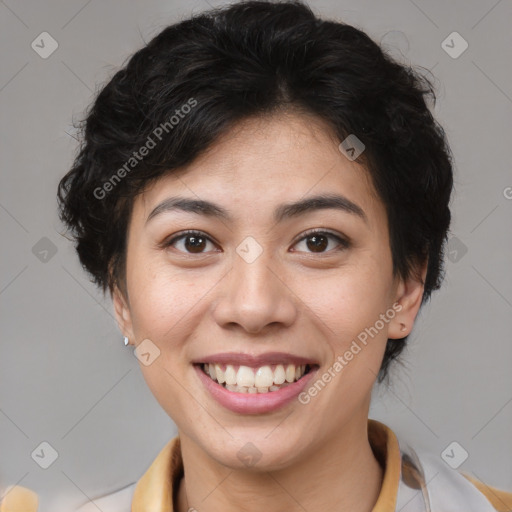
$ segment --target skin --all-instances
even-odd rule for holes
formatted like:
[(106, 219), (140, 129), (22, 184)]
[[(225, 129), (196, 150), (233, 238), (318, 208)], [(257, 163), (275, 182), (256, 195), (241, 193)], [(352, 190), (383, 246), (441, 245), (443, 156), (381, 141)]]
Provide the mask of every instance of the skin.
[[(154, 396), (177, 425), (181, 442), (185, 473), (179, 489), (176, 510), (184, 512), (193, 506), (197, 511), (297, 511), (310, 510), (370, 512), (380, 493), (383, 471), (374, 456), (367, 437), (367, 421), (372, 387), (379, 371), (387, 339), (404, 337), (410, 332), (421, 302), (423, 284), (413, 277), (404, 281), (393, 275), (386, 211), (362, 165), (347, 159), (338, 149), (339, 142), (320, 119), (297, 113), (282, 114), (244, 120), (187, 167), (159, 179), (135, 199), (129, 227), (125, 283), (126, 295), (115, 289), (113, 299), (120, 330), (135, 345), (148, 338), (162, 351), (153, 364), (140, 368)], [(212, 399), (190, 362), (218, 352), (263, 353), (277, 350), (319, 361), (321, 376), (362, 331), (398, 302), (402, 308), (327, 386), (305, 406), (296, 399), (277, 411), (254, 415), (235, 414)], [(319, 194), (341, 194), (360, 207), (366, 218), (336, 209), (319, 209), (276, 223), (271, 215), (277, 206)], [(166, 211), (145, 222), (152, 210), (165, 198), (176, 196), (212, 201), (233, 214), (232, 222), (183, 211)], [(310, 228), (322, 228), (350, 241), (348, 247), (329, 237), (319, 250), (302, 234)], [(198, 254), (186, 237), (166, 247), (161, 243), (188, 229), (199, 230), (208, 238)], [(235, 250), (248, 235), (254, 238), (264, 251), (253, 263), (247, 263)], [(261, 452), (261, 458), (253, 467), (246, 467), (236, 454), (249, 441)]]

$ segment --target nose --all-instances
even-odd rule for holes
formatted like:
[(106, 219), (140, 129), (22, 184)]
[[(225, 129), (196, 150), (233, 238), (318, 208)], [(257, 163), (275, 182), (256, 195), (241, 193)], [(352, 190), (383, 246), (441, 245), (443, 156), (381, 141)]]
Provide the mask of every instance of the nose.
[(236, 254), (233, 266), (223, 280), (219, 290), (219, 297), (214, 310), (214, 318), (219, 326), (232, 329), (237, 325), (248, 333), (256, 334), (269, 329), (290, 326), (295, 320), (298, 313), (297, 307), (294, 301), (294, 294), (274, 266), (263, 254), (250, 264)]

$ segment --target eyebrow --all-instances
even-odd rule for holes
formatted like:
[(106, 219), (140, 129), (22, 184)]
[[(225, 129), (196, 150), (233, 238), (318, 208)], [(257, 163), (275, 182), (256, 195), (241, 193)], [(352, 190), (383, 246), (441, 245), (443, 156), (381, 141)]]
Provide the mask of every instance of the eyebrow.
[[(308, 212), (324, 209), (336, 209), (359, 217), (367, 223), (367, 218), (362, 208), (344, 196), (335, 194), (322, 194), (290, 203), (286, 203), (278, 206), (274, 212), (274, 221), (278, 222), (302, 215)], [(178, 197), (169, 197), (157, 205), (151, 212), (146, 220), (146, 224), (153, 218), (162, 213), (172, 211), (181, 211), (188, 212), (228, 221), (232, 221), (233, 219), (229, 211), (220, 206), (208, 201), (197, 199)]]

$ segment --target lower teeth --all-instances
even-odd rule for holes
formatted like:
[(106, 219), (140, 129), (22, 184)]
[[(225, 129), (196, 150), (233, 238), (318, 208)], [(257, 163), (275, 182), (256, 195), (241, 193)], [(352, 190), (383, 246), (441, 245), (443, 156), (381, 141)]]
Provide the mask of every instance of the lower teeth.
[(266, 393), (276, 391), (290, 384), (286, 382), (280, 385), (273, 385), (269, 387), (259, 388), (253, 387), (249, 387), (234, 385), (220, 384), (229, 391), (241, 393), (247, 393), (251, 394), (262, 393)]

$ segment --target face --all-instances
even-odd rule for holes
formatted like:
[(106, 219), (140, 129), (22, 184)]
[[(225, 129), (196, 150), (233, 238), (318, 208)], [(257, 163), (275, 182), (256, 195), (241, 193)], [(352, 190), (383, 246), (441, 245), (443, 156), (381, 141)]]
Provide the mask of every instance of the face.
[(409, 332), (421, 300), (421, 285), (402, 281), (393, 276), (386, 211), (363, 167), (341, 154), (336, 140), (322, 122), (315, 118), (292, 114), (243, 121), (209, 151), (178, 173), (162, 177), (135, 199), (128, 235), (126, 270), (127, 297), (115, 294), (116, 311), (122, 331), (145, 354), (140, 365), (146, 381), (156, 398), (177, 425), (180, 434), (210, 458), (232, 468), (244, 465), (239, 452), (249, 441), (255, 445), (261, 458), (257, 467), (267, 469), (288, 466), (336, 438), (341, 428), (351, 425), (366, 426), (371, 389), (378, 373), (388, 337), (401, 338)]

